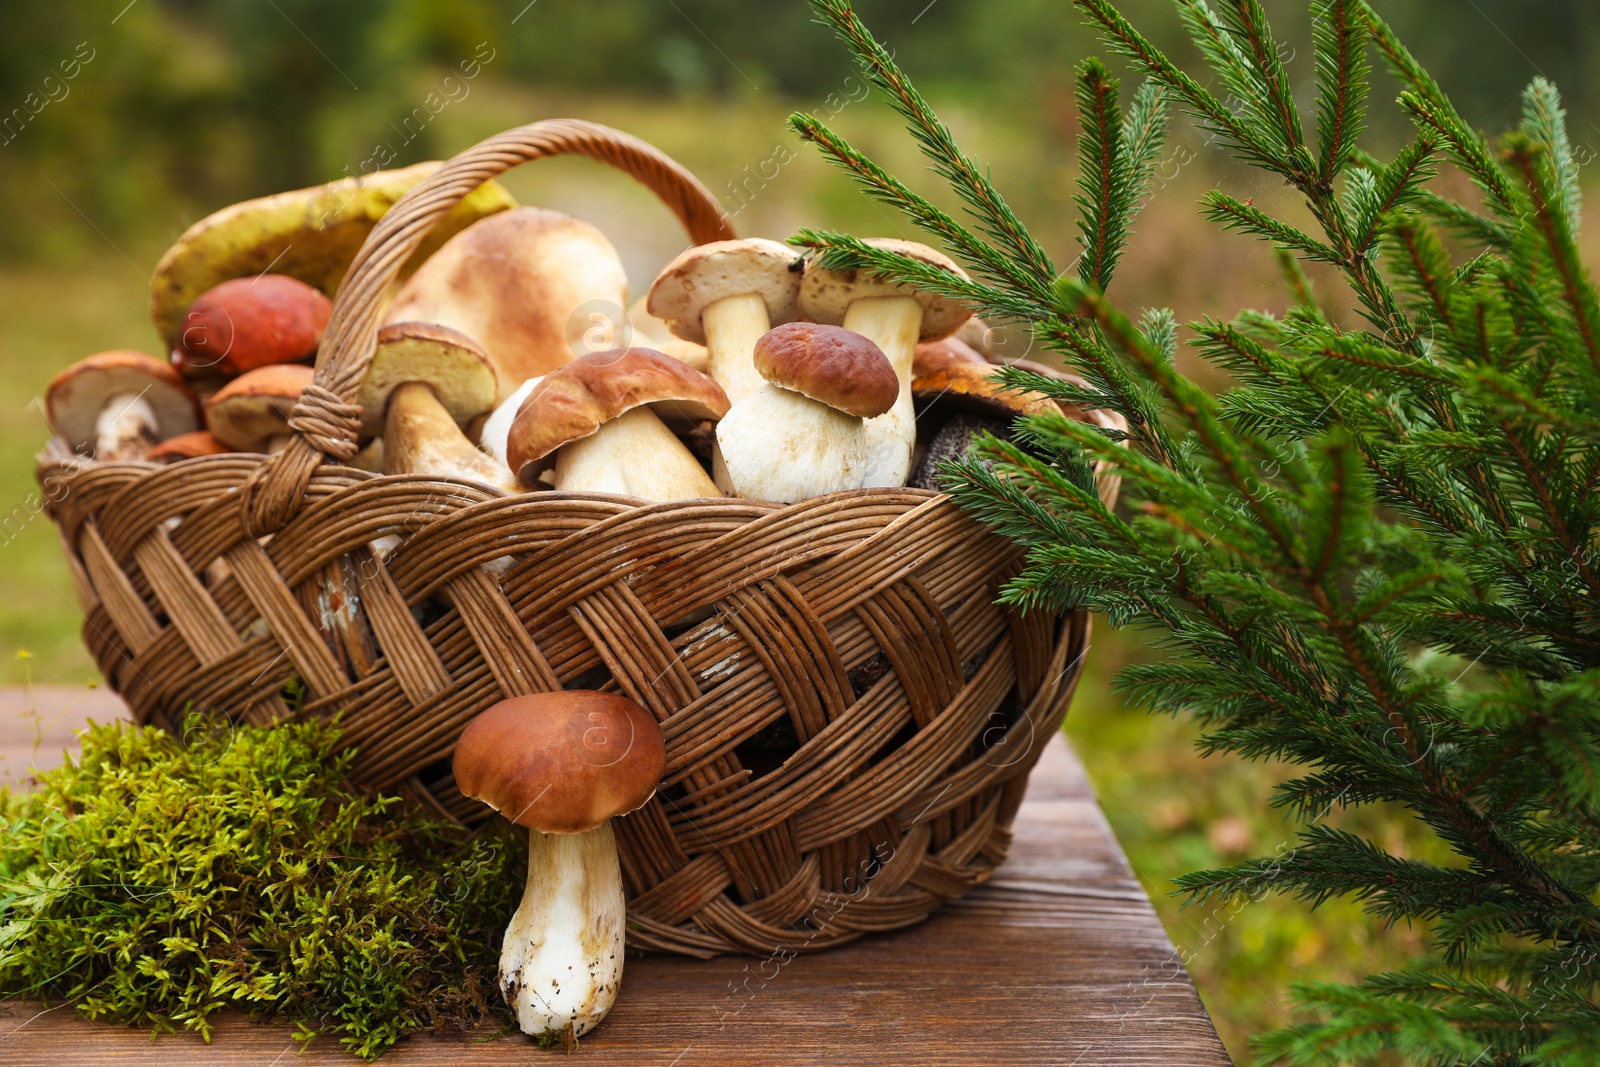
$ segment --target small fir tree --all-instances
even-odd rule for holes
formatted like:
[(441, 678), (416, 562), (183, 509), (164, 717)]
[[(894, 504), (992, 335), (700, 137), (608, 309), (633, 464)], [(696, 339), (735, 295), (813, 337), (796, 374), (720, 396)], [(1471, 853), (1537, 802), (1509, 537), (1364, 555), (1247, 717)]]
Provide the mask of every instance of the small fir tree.
[[(1309, 136), (1259, 0), (1176, 0), (1225, 102), (1147, 41), (1107, 0), (1073, 1), (1147, 80), (1123, 115), (1116, 81), (1093, 59), (1079, 70), (1081, 253), (1072, 272), (1060, 271), (845, 1), (815, 2), (976, 221), (966, 225), (909, 189), (813, 117), (797, 113), (790, 122), (877, 199), (898, 209), (963, 259), (973, 278), (964, 282), (845, 235), (804, 230), (795, 238), (827, 266), (866, 268), (961, 297), (988, 316), (1025, 324), (1085, 380), (1084, 386), (1008, 369), (1010, 384), (1127, 417), (1125, 437), (1058, 416), (1023, 419), (1013, 442), (985, 439), (980, 454), (946, 468), (947, 487), (984, 522), (1027, 546), (1027, 570), (1004, 591), (1006, 601), (1041, 610), (1092, 609), (1114, 624), (1148, 627), (1170, 657), (1123, 671), (1119, 685), (1133, 701), (1198, 717), (1207, 749), (1303, 765), (1273, 798), (1303, 823), (1294, 852), (1180, 879), (1193, 902), (1279, 891), (1316, 904), (1336, 895), (1358, 897), (1378, 920), (1426, 923), (1432, 949), (1409, 967), (1352, 985), (1300, 984), (1294, 991), (1308, 1022), (1258, 1039), (1264, 1059), (1312, 1066), (1390, 1058), (1423, 1064), (1590, 1064), (1600, 1056), (1600, 550), (1600, 304), (1574, 244), (1580, 218), (1577, 173), (1556, 88), (1539, 78), (1525, 91), (1523, 124), (1494, 147), (1464, 122), (1440, 88), (1364, 0), (1315, 2), (1315, 139)], [(1232, 374), (1235, 386), (1214, 397), (1174, 368), (1177, 331), (1170, 311), (1131, 318), (1104, 297), (1165, 135), (1164, 101), (1176, 102), (1239, 157), (1297, 189), (1316, 224), (1312, 233), (1216, 190), (1203, 201), (1207, 217), (1277, 248), (1293, 297), (1289, 311), (1191, 323), (1199, 354)], [(1449, 864), (1402, 858), (1329, 822), (1336, 809), (1380, 803), (1403, 805), (1449, 848)], [(1416, 139), (1386, 163), (1359, 149), (1373, 45), (1401, 81)], [(1364, 327), (1341, 328), (1314, 301), (1300, 261), (1330, 264), (1350, 284)], [(1459, 204), (1428, 189), (1440, 160), (1456, 165), (1479, 187), (1482, 205)], [(1094, 491), (1092, 464), (1107, 464), (1123, 477), (1122, 506), (1108, 510)]]

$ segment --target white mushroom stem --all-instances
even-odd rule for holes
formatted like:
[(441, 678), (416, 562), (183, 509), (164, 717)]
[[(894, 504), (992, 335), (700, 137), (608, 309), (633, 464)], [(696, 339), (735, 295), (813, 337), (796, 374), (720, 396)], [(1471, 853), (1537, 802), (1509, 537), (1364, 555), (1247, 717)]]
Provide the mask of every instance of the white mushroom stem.
[(595, 830), (576, 834), (529, 833), (529, 864), (524, 896), (506, 931), (499, 966), (499, 983), (524, 1033), (535, 1035), (571, 1030), (573, 1038), (586, 1033), (601, 1021), (616, 999), (624, 963), (625, 901), (614, 837), (608, 820)]
[(507, 453), (508, 438), (511, 427), (524, 402), (542, 380), (540, 376), (527, 379), (493, 411), (485, 422), (481, 432), (479, 446), (502, 464), (509, 464)]
[(686, 447), (648, 407), (637, 407), (602, 425), (594, 434), (562, 446), (556, 456), (554, 488), (615, 494), (655, 501), (669, 501), (719, 497), (723, 495)]
[(701, 315), (701, 323), (707, 339), (708, 372), (723, 388), (732, 404), (762, 387), (766, 383), (753, 366), (753, 353), (757, 341), (770, 327), (768, 308), (762, 296), (753, 293), (722, 298), (706, 306)]
[(766, 382), (761, 389), (735, 404), (717, 426), (718, 456), (730, 489), (740, 498), (792, 503), (831, 493), (861, 488), (866, 474), (869, 446), (866, 421), (794, 391)]
[(95, 424), (95, 458), (102, 460), (140, 460), (160, 439), (157, 416), (152, 406), (142, 393), (129, 392), (112, 396), (102, 407)]
[(391, 474), (430, 474), (484, 482), (508, 492), (520, 492), (512, 472), (500, 462), (478, 450), (464, 435), (430, 385), (420, 382), (407, 382), (395, 387), (388, 400), (384, 439), (385, 472)]
[(905, 296), (862, 297), (849, 304), (842, 326), (875, 342), (893, 366), (900, 383), (898, 398), (890, 411), (866, 422), (869, 451), (865, 487), (896, 487), (904, 485), (909, 475), (911, 453), (917, 437), (911, 386), (915, 353), (923, 317), (922, 305), (914, 298)]

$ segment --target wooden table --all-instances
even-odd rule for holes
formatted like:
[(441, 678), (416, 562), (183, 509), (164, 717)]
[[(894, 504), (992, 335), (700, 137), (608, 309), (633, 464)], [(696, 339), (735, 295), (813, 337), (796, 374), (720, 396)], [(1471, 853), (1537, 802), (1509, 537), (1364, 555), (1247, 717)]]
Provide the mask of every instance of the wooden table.
[[(947, 1064), (1201, 1067), (1231, 1063), (1170, 941), (1115, 842), (1072, 749), (1058, 736), (1048, 744), (1017, 821), (1014, 852), (990, 883), (918, 927), (787, 962), (726, 957), (706, 961), (650, 956), (628, 960), (622, 996), (601, 1029), (582, 1042), (576, 1063), (671, 1065), (849, 1064), (936, 1067)], [(244, 1015), (222, 1014), (211, 1047), (189, 1034), (150, 1039), (128, 1028), (82, 1021), (66, 1006), (41, 1013), (37, 1004), (0, 1003), (0, 1063), (10, 1067), (81, 1065), (281, 1064), (287, 1067), (356, 1063), (327, 1038), (301, 1057), (285, 1026), (252, 1024)], [(382, 1059), (388, 1066), (537, 1064), (549, 1057), (518, 1036), (493, 1040), (487, 1035), (410, 1038)], [(45, 727), (39, 762), (56, 762), (76, 723), (118, 715), (116, 699), (102, 691), (39, 690), (32, 699)], [(0, 749), (16, 778), (26, 764), (33, 736), (19, 691), (0, 691)]]

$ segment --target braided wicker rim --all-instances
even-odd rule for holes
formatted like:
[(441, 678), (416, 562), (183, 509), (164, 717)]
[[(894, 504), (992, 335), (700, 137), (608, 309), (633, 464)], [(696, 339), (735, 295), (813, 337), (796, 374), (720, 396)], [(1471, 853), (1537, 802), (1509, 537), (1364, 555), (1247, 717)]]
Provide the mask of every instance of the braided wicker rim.
[[(1064, 714), (1087, 648), (1087, 618), (1015, 613), (995, 603), (999, 585), (1019, 570), (1020, 550), (979, 527), (945, 496), (911, 489), (863, 490), (787, 505), (732, 499), (655, 504), (579, 492), (507, 496), (483, 484), (422, 476), (377, 477), (337, 463), (353, 451), (357, 422), (353, 400), (373, 348), (382, 292), (436, 219), (483, 181), (527, 159), (582, 153), (636, 176), (673, 208), (695, 243), (733, 236), (716, 202), (690, 174), (642, 141), (591, 123), (557, 119), (511, 130), (462, 153), (406, 195), (376, 226), (341, 285), (311, 391), (294, 413), (295, 441), (275, 457), (223, 454), (170, 465), (86, 462), (53, 441), (36, 472), (73, 569), (85, 613), (84, 640), (137, 719), (177, 729), (190, 705), (221, 717), (263, 722), (340, 715), (358, 782), (403, 792), (460, 823), (481, 823), (490, 812), (455, 789), (448, 758), (465, 723), (500, 697), (565, 687), (618, 690), (651, 710), (667, 737), (667, 770), (656, 798), (616, 824), (634, 947), (698, 955), (813, 951), (916, 922), (985, 879), (1005, 856), (1028, 773)], [(292, 679), (307, 693), (298, 709), (283, 699)], [(397, 544), (383, 559), (370, 546), (386, 537)]]

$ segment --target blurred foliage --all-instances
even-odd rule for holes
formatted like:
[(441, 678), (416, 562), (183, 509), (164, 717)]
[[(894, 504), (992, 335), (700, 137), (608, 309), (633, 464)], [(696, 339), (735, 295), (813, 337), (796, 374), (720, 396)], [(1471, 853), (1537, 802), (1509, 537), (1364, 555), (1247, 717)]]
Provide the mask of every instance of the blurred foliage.
[[(0, 236), (0, 255), (33, 257), (61, 252), (65, 223), (87, 218), (110, 235), (127, 233), (241, 198), (357, 171), (375, 144), (390, 144), (402, 164), (447, 152), (424, 102), (430, 92), (446, 105), (475, 88), (459, 68), (477, 56), (490, 80), (605, 94), (628, 92), (700, 100), (779, 95), (803, 102), (836, 91), (850, 74), (846, 59), (811, 20), (803, 0), (341, 0), (101, 0), (63, 4), (49, 0), (7, 0), (0, 54), (0, 184), (10, 210)], [(860, 7), (927, 86), (1069, 136), (1071, 65), (1090, 49), (1090, 36), (1065, 5), (1051, 0), (867, 0)], [(1515, 91), (1538, 69), (1562, 86), (1574, 115), (1590, 114), (1600, 90), (1600, 74), (1584, 60), (1600, 45), (1600, 9), (1589, 0), (1448, 0), (1393, 0), (1380, 6), (1478, 125), (1502, 126)], [(1264, 6), (1289, 34), (1304, 30), (1302, 4), (1271, 0)], [(1130, 16), (1165, 6), (1163, 0), (1133, 0)], [(1577, 141), (1600, 141), (1600, 128), (1579, 122)], [(1309, 83), (1310, 55), (1288, 69)], [(1185, 44), (1175, 37), (1155, 42), (1183, 56)]]

